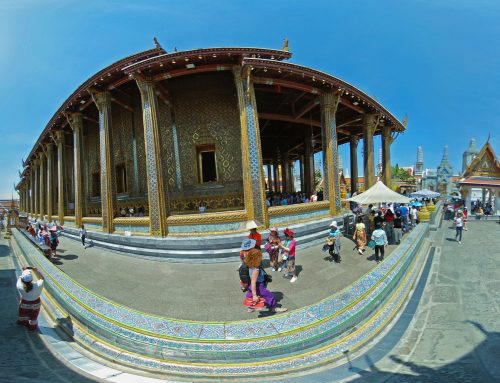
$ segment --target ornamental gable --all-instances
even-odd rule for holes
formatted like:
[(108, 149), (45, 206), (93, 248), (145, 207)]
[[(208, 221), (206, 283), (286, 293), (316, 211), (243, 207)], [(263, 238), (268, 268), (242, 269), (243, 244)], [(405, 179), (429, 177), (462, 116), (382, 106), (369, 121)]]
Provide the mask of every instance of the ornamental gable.
[(500, 177), (500, 164), (489, 142), (487, 142), (476, 157), (471, 163), (466, 170), (463, 176), (465, 178), (473, 176), (492, 177)]

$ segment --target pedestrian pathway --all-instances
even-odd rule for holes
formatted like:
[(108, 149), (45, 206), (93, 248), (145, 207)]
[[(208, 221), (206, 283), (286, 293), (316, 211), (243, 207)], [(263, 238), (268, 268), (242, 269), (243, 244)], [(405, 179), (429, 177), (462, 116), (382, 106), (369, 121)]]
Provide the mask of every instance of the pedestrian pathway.
[(81, 375), (68, 367), (67, 362), (57, 358), (49, 351), (37, 332), (29, 332), (24, 328), (15, 324), (17, 318), (19, 297), (15, 286), (16, 282), (16, 274), (10, 250), (8, 241), (2, 238), (0, 242), (0, 307), (2, 307), (2, 315), (0, 321), (0, 382), (17, 383), (39, 383), (57, 383), (61, 382), (72, 383), (84, 383), (96, 381)]
[[(271, 380), (278, 382), (332, 382), (341, 381), (394, 383), (399, 382), (500, 382), (500, 323), (498, 319), (500, 312), (500, 251), (500, 226), (494, 222), (472, 222), (464, 235), (462, 244), (455, 243), (453, 229), (445, 222), (435, 235), (433, 246), (421, 280), (410, 302), (392, 328), (380, 337), (378, 341), (362, 354), (347, 354), (344, 363)], [(15, 276), (7, 242), (0, 240), (0, 287), (2, 291), (2, 305), (6, 310), (0, 322), (3, 341), (1, 345), (3, 358), (0, 367), (0, 382), (89, 382), (90, 380), (77, 374), (64, 363), (50, 354), (37, 333), (30, 333), (14, 324), (17, 312), (17, 293), (14, 286)], [(80, 362), (72, 365), (80, 365), (85, 373), (94, 373), (101, 370), (101, 377), (107, 381), (124, 382), (154, 381), (97, 364), (77, 354), (68, 356)], [(69, 344), (55, 340), (51, 343)], [(103, 376), (105, 370), (110, 376)]]
[[(59, 258), (53, 261), (61, 270), (88, 289), (110, 300), (137, 310), (170, 318), (203, 321), (226, 321), (252, 319), (266, 313), (250, 313), (242, 306), (243, 294), (240, 289), (237, 269), (240, 262), (233, 262), (210, 264), (196, 264), (161, 262), (140, 257), (129, 256), (98, 247), (83, 248), (80, 242), (62, 237), (58, 252)], [(273, 281), (268, 287), (274, 292), (281, 305), (291, 310), (318, 302), (351, 284), (375, 266), (374, 252), (370, 248), (361, 256), (354, 249), (354, 244), (349, 238), (343, 238), (342, 262), (338, 264), (331, 262), (328, 254), (321, 251), (321, 244), (297, 251), (297, 264), (298, 280), (293, 285), (280, 273), (267, 270), (273, 277)], [(395, 246), (389, 246), (386, 252), (390, 253)]]

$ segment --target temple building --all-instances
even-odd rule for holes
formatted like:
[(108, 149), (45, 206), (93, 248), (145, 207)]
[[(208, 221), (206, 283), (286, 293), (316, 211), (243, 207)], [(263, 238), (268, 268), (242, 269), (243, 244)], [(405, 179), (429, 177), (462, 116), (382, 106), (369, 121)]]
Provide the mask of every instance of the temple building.
[(464, 152), (463, 155), (462, 169), (462, 173), (464, 173), (467, 169), (476, 156), (478, 155), (479, 151), (476, 146), (476, 141), (473, 137), (470, 141), (469, 146)]
[[(277, 225), (291, 225), (337, 216), (341, 213), (338, 145), (350, 145), (351, 189), (357, 189), (358, 170), (357, 144), (363, 140), (364, 188), (370, 187), (376, 181), (373, 148), (374, 136), (380, 136), (382, 144), (382, 179), (390, 185), (390, 145), (397, 134), (405, 130), (405, 126), (377, 101), (349, 83), (323, 72), (289, 62), (291, 55), (287, 42), (281, 50), (254, 48), (207, 48), (168, 53), (158, 44), (155, 48), (124, 58), (94, 74), (68, 97), (45, 126), (23, 165), (20, 180), (16, 187), (20, 195), (20, 206), (32, 219), (55, 220), (70, 228), (85, 224), (87, 230), (107, 234), (125, 234), (161, 237), (239, 233), (249, 220), (255, 220), (261, 228)], [(300, 189), (309, 194), (314, 191), (314, 155), (320, 153), (322, 160), (322, 174), (325, 182), (323, 202), (266, 208), (266, 193), (276, 191), (292, 192), (294, 188), (293, 163), (299, 164)]]
[[(480, 201), (483, 206), (491, 205), (493, 214), (500, 215), (500, 164), (488, 140), (481, 150), (477, 154), (467, 168), (458, 182), (462, 196), (466, 202), (466, 207), (471, 208), (472, 199), (471, 197), (474, 189), (481, 191), (481, 197)], [(468, 150), (471, 149), (471, 144)]]

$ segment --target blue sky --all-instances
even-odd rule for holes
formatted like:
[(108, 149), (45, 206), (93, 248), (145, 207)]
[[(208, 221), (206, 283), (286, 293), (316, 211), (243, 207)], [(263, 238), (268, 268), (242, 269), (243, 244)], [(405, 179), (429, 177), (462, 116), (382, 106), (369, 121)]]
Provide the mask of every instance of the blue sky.
[[(167, 51), (218, 46), (250, 46), (280, 48), (284, 37), (288, 37), (293, 55), (292, 62), (325, 71), (351, 83), (373, 96), (401, 120), (408, 113), (408, 131), (399, 136), (392, 148), (392, 160), (401, 166), (412, 165), (416, 159), (417, 145), (424, 146), (424, 167), (436, 167), (442, 156), (444, 143), (449, 145), (450, 158), (455, 170), (461, 169), (461, 157), (471, 137), (475, 137), (480, 148), (491, 132), (491, 142), (498, 155), (500, 150), (500, 22), (500, 2), (484, 0), (356, 1), (141, 1), (1, 0), (0, 8), (0, 198), (10, 197), (22, 158), (26, 158), (47, 122), (65, 99), (86, 79), (104, 67), (126, 56), (152, 47), (154, 35)], [(348, 161), (348, 147), (340, 147), (344, 163)]]

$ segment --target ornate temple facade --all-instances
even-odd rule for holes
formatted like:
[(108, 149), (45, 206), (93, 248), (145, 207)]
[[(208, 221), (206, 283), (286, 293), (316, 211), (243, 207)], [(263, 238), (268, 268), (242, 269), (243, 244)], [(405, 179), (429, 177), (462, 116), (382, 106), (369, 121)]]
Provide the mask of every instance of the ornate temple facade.
[[(99, 71), (75, 90), (58, 109), (43, 130), (23, 165), (18, 185), (21, 209), (32, 218), (55, 220), (68, 227), (78, 227), (83, 223), (89, 231), (120, 234), (130, 231), (134, 234), (159, 237), (240, 232), (248, 220), (255, 220), (262, 227), (300, 223), (339, 214), (341, 206), (338, 154), (338, 145), (350, 145), (351, 190), (357, 189), (357, 144), (362, 140), (364, 149), (365, 189), (375, 182), (373, 139), (378, 135), (382, 140), (382, 179), (390, 183), (390, 146), (396, 134), (405, 130), (404, 125), (374, 99), (347, 82), (317, 70), (288, 62), (291, 56), (286, 45), (282, 50), (251, 48), (211, 48), (168, 53), (157, 44), (156, 48), (127, 57)], [(323, 159), (324, 196), (322, 202), (266, 208), (266, 192), (293, 192), (292, 163), (300, 163), (300, 187), (306, 194), (314, 191), (314, 155), (320, 152)]]
[[(500, 215), (500, 164), (495, 154), (491, 145), (488, 141), (479, 152), (477, 152), (458, 182), (462, 196), (465, 199), (467, 208), (471, 208), (472, 197), (472, 190), (477, 189), (481, 190), (482, 197), (480, 200), (483, 206), (491, 205), (493, 215)], [(470, 144), (469, 149), (472, 148)]]

